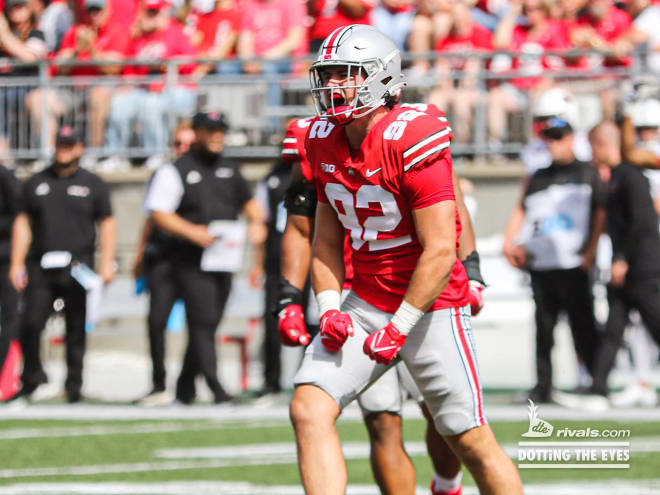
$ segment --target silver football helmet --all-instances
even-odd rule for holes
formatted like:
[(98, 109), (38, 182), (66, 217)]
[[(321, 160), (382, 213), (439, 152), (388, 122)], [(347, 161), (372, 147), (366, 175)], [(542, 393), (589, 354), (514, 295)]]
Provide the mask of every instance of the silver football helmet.
[[(405, 85), (405, 78), (401, 71), (401, 55), (394, 42), (385, 35), (372, 26), (356, 24), (342, 27), (335, 30), (324, 40), (315, 61), (310, 68), (310, 85), (318, 116), (328, 118), (345, 125), (355, 117), (365, 116), (380, 106), (386, 104), (390, 97)], [(327, 86), (323, 79), (324, 69), (339, 66), (347, 67), (345, 82), (342, 86)], [(355, 89), (355, 95), (351, 101), (346, 101), (346, 89)]]

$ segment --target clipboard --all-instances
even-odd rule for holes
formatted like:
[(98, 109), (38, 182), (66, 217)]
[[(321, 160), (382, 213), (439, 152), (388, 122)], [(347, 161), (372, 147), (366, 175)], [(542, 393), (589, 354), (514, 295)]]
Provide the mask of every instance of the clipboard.
[(244, 222), (240, 221), (216, 220), (208, 224), (208, 231), (219, 239), (203, 251), (201, 259), (201, 270), (211, 272), (234, 272), (239, 271), (243, 263), (243, 260), (247, 226)]

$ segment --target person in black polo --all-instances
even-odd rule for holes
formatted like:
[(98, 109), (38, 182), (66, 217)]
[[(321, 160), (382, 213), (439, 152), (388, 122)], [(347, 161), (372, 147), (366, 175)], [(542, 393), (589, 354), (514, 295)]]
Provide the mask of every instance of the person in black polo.
[(11, 235), (14, 219), (21, 210), (21, 185), (12, 172), (0, 164), (0, 375), (3, 368), (11, 342), (18, 337), (18, 311), (19, 299), (18, 294), (9, 279), (9, 270)]
[[(172, 275), (173, 266), (171, 249), (172, 245), (170, 236), (154, 225), (153, 219), (147, 217), (142, 229), (133, 266), (133, 274), (136, 279), (142, 278), (149, 292), (148, 335), (150, 354), (152, 365), (152, 389), (147, 395), (135, 401), (138, 406), (157, 406), (169, 404), (173, 401), (173, 396), (166, 387), (165, 346), (165, 335), (170, 314), (175, 303), (179, 297)], [(176, 159), (189, 150), (195, 136), (190, 120), (180, 122), (173, 134), (172, 158)], [(151, 183), (151, 179), (147, 186), (147, 191)]]
[(550, 166), (536, 171), (529, 179), (522, 200), (514, 209), (504, 234), (503, 254), (514, 267), (529, 270), (535, 306), (537, 383), (528, 396), (535, 402), (549, 402), (552, 394), (552, 373), (551, 352), (554, 342), (553, 334), (560, 312), (567, 313), (577, 355), (592, 375), (598, 337), (591, 286), (590, 273), (593, 268), (598, 240), (604, 228), (606, 217), (606, 190), (595, 168), (587, 163), (576, 160), (573, 151), (573, 129), (567, 121), (553, 116), (545, 122), (540, 134), (545, 141), (553, 160)]
[(614, 123), (604, 122), (594, 127), (589, 136), (596, 163), (611, 168), (607, 206), (608, 216), (608, 230), (612, 243), (611, 277), (608, 289), (609, 312), (605, 334), (596, 356), (593, 385), (582, 403), (585, 407), (598, 408), (607, 407), (607, 379), (615, 361), (616, 354), (621, 344), (630, 311), (635, 308), (639, 313), (644, 324), (655, 341), (660, 345), (660, 234), (658, 230), (658, 219), (650, 192), (648, 180), (640, 169), (622, 161), (620, 149), (620, 132)]
[(79, 159), (83, 152), (83, 146), (70, 126), (65, 126), (57, 133), (54, 163), (45, 170), (34, 175), (26, 182), (24, 189), (24, 209), (16, 218), (13, 229), (10, 274), (11, 282), (19, 292), (25, 291), (25, 308), (21, 329), (20, 339), (24, 355), (21, 396), (29, 397), (39, 385), (48, 381), (40, 360), (40, 335), (53, 309), (53, 301), (60, 296), (65, 302), (67, 376), (65, 386), (68, 402), (78, 402), (81, 398), (83, 360), (85, 349), (86, 291), (71, 273), (78, 263), (93, 269), (97, 225), (99, 241), (98, 274), (106, 284), (114, 278), (114, 259), (116, 239), (116, 227), (111, 208), (108, 187), (98, 176), (79, 167)]
[(193, 117), (195, 140), (190, 150), (172, 164), (162, 165), (155, 174), (145, 200), (145, 206), (158, 227), (176, 237), (172, 249), (173, 276), (177, 290), (184, 301), (188, 323), (189, 341), (176, 389), (176, 399), (185, 404), (195, 400), (195, 377), (201, 372), (212, 392), (216, 403), (221, 403), (231, 399), (217, 378), (217, 362), (214, 336), (230, 292), (232, 275), (229, 270), (219, 270), (213, 265), (205, 264), (206, 255), (219, 238), (210, 230), (212, 225), (224, 221), (236, 221), (242, 212), (248, 219), (247, 238), (254, 244), (262, 243), (265, 237), (264, 214), (257, 200), (253, 198), (248, 184), (241, 175), (236, 163), (223, 157), (224, 135), (228, 128), (226, 118), (218, 112), (200, 112)]

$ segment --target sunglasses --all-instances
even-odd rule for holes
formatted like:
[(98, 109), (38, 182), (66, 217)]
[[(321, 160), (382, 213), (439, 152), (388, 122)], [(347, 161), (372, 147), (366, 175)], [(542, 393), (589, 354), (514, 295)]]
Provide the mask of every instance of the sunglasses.
[(569, 128), (548, 128), (550, 129), (545, 129), (540, 132), (541, 136), (547, 140), (557, 141), (562, 139), (568, 135), (572, 132)]

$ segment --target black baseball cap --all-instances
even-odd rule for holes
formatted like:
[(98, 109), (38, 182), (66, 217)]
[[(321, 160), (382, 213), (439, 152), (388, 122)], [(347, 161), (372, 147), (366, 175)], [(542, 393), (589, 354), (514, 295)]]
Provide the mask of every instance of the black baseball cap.
[(193, 129), (203, 128), (211, 130), (219, 130), (226, 132), (229, 128), (229, 124), (223, 113), (218, 111), (209, 111), (207, 112), (199, 112), (194, 115), (192, 122)]
[(561, 139), (566, 136), (573, 133), (572, 126), (564, 119), (557, 117), (551, 117), (540, 123), (540, 134), (547, 139), (556, 140)]
[(7, 7), (11, 7), (19, 5), (24, 5), (28, 3), (28, 0), (7, 0), (6, 3)]
[(60, 127), (56, 136), (56, 145), (69, 146), (73, 146), (81, 142), (80, 138), (72, 127), (68, 125), (63, 125), (65, 126)]

